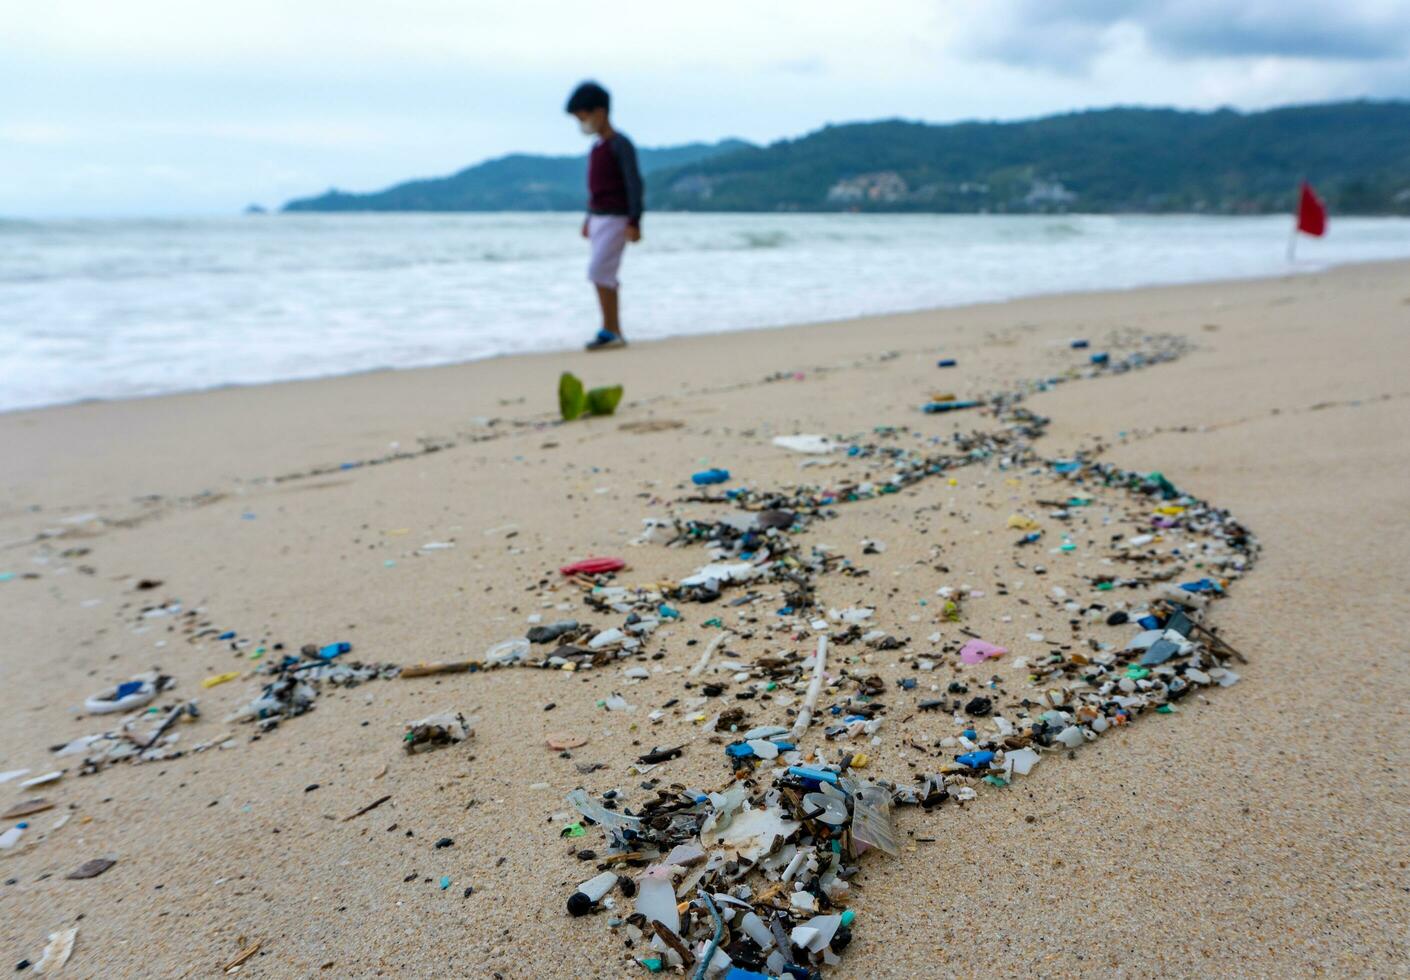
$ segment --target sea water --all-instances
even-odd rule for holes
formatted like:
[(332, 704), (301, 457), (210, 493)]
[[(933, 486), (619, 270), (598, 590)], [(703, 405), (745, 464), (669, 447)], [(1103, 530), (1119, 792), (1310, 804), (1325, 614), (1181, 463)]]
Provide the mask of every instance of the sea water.
[[(0, 409), (461, 361), (527, 351), (566, 350), (580, 346), (596, 330), (596, 302), (585, 279), (586, 252), (579, 214), (269, 215), (187, 220), (0, 221)], [(814, 322), (1048, 293), (1281, 274), (1353, 261), (1410, 257), (1410, 219), (1333, 218), (1326, 240), (1302, 239), (1294, 265), (1285, 257), (1290, 219), (1282, 217), (647, 214), (642, 243), (629, 247), (622, 272), (623, 326), (637, 340)]]

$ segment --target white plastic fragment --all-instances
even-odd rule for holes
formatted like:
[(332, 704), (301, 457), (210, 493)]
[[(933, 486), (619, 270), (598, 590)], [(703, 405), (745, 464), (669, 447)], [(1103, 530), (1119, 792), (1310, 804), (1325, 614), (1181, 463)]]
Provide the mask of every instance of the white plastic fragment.
[(1006, 752), (1005, 757), (1005, 768), (1011, 772), (1021, 776), (1027, 776), (1040, 760), (1041, 756), (1034, 750), (1026, 747)]
[(784, 820), (777, 809), (749, 809), (739, 812), (723, 829), (701, 830), (701, 843), (707, 847), (721, 845), (735, 852), (743, 859), (754, 862), (772, 850), (778, 840), (791, 836), (800, 826), (797, 822)]
[(484, 655), (484, 663), (492, 665), (508, 665), (521, 662), (527, 658), (531, 647), (530, 641), (522, 637), (516, 637), (495, 644), (488, 648)]
[(758, 945), (761, 950), (769, 950), (774, 944), (773, 934), (755, 912), (751, 911), (742, 916), (741, 927), (745, 934)]
[(620, 643), (626, 638), (626, 634), (619, 628), (613, 627), (596, 634), (586, 645), (592, 650), (599, 650), (612, 645)]
[(63, 777), (64, 773), (62, 770), (57, 770), (22, 781), (19, 785), (20, 788), (26, 789), (48, 784), (57, 781)]
[(775, 446), (795, 452), (813, 455), (818, 455), (830, 453), (840, 447), (826, 436), (814, 434), (795, 434), (774, 437), (772, 441)]
[(49, 934), (48, 942), (39, 961), (35, 963), (32, 972), (39, 975), (56, 973), (66, 964), (72, 953), (76, 939), (77, 927)]
[[(817, 915), (801, 926), (795, 927), (791, 937), (794, 943), (812, 952), (819, 952), (830, 944), (841, 924), (841, 914)], [(800, 941), (799, 936), (800, 931), (813, 933), (810, 937)]]
[(146, 676), (132, 678), (128, 684), (139, 683), (139, 687), (121, 696), (118, 693), (124, 685), (120, 685), (109, 690), (88, 697), (84, 703), (84, 710), (90, 714), (104, 714), (122, 712), (145, 706), (156, 697), (157, 691), (154, 679)]
[(635, 909), (648, 920), (658, 922), (677, 933), (680, 929), (680, 920), (676, 902), (675, 890), (671, 883), (668, 869), (662, 866), (656, 866), (648, 870), (639, 881)]
[(734, 562), (732, 563), (712, 563), (702, 567), (693, 574), (681, 580), (680, 585), (685, 588), (708, 585), (712, 583), (746, 582), (758, 576), (763, 571), (749, 562)]

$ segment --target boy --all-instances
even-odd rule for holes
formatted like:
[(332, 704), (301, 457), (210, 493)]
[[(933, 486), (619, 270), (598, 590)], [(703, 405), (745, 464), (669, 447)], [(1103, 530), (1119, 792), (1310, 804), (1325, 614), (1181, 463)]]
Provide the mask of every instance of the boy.
[(594, 284), (602, 313), (602, 328), (586, 346), (589, 351), (625, 347), (618, 316), (618, 271), (626, 242), (639, 242), (644, 187), (638, 168), (634, 146), (628, 138), (613, 128), (609, 119), (610, 95), (597, 82), (587, 81), (577, 87), (567, 102), (566, 111), (577, 118), (584, 134), (598, 137), (590, 152), (587, 179), (589, 194), (588, 212), (581, 233), (592, 245), (587, 277)]

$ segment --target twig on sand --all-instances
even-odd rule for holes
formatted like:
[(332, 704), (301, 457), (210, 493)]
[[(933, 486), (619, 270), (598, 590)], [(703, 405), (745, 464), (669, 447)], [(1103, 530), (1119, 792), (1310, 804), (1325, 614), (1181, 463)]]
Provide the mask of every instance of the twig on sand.
[(262, 941), (258, 940), (249, 947), (239, 953), (222, 967), (222, 971), (227, 973), (231, 972), (255, 955), (261, 947)]
[(348, 822), (380, 806), (392, 798), (390, 793), (370, 803), (354, 813), (344, 818), (342, 822)]

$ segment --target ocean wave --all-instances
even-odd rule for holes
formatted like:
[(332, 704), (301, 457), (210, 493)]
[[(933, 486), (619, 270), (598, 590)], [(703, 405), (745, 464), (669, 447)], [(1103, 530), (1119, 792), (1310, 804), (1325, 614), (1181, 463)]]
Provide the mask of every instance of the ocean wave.
[[(578, 348), (598, 311), (583, 276), (588, 246), (578, 235), (581, 214), (532, 215), (386, 216), (81, 222), (0, 220), (0, 341), (0, 410), (86, 398), (147, 394), (189, 388), (448, 362), (530, 350)], [(629, 335), (642, 339), (798, 323), (1005, 299), (1013, 296), (1286, 273), (1286, 221), (1283, 217), (751, 215), (651, 214), (644, 245), (631, 247), (625, 265)], [(1353, 261), (1410, 256), (1410, 219), (1342, 218), (1332, 238), (1307, 242), (1296, 271)]]

